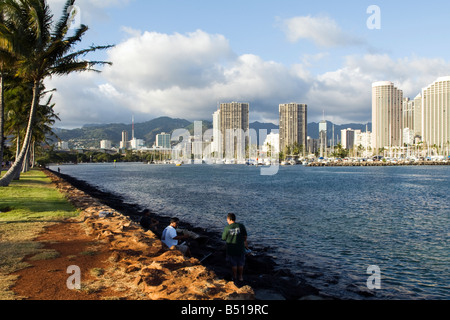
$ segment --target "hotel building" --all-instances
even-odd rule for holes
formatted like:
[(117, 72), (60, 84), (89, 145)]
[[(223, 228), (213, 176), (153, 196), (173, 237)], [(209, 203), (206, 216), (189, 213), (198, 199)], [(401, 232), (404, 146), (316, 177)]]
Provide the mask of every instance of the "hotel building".
[(403, 133), (403, 91), (396, 88), (392, 82), (386, 81), (382, 81), (373, 83), (372, 88), (372, 133), (372, 145), (375, 153), (378, 153), (381, 148), (399, 147), (403, 145), (402, 137)]
[[(218, 151), (222, 154), (218, 154), (220, 159), (224, 153), (226, 159), (231, 159), (244, 160), (246, 156), (246, 150), (249, 145), (249, 103), (230, 102), (232, 103), (222, 103), (220, 106), (219, 113), (215, 115), (215, 123), (219, 124), (220, 132), (220, 136), (218, 137), (214, 136), (215, 143), (219, 143), (221, 146)], [(217, 135), (219, 131), (212, 129)]]
[(279, 104), (279, 144), (280, 152), (286, 152), (287, 147), (292, 147), (296, 142), (299, 146), (303, 146), (303, 152), (307, 150), (307, 104), (290, 103), (288, 104)]
[(422, 90), (422, 140), (429, 146), (435, 145), (442, 149), (447, 148), (450, 141), (450, 116), (449, 112), (450, 104), (450, 76), (439, 78), (432, 84)]

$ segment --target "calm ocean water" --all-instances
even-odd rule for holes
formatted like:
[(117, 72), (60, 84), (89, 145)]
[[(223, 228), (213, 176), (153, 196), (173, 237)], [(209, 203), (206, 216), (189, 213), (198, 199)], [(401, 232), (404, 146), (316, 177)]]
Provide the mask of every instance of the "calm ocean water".
[(123, 195), (132, 203), (137, 203), (162, 215), (175, 216), (192, 224), (220, 233), (225, 225), (227, 212), (234, 212), (247, 227), (250, 245), (267, 246), (279, 265), (301, 275), (323, 292), (344, 299), (364, 299), (358, 292), (367, 290), (368, 267), (374, 265), (379, 267), (381, 274), (381, 289), (372, 290), (375, 299), (450, 299), (450, 205), (449, 196), (450, 166), (390, 167), (338, 167), (316, 168), (297, 166), (280, 167), (278, 174), (271, 176), (262, 176), (258, 167), (239, 165), (185, 165), (180, 167), (139, 164), (88, 164), (72, 166), (61, 166), (62, 173), (84, 180), (102, 189)]

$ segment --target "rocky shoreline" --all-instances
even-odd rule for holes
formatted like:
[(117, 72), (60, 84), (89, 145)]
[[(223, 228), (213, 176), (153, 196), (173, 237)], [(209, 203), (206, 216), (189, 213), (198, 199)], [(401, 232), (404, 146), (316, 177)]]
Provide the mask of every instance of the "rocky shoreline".
[[(289, 270), (280, 268), (270, 256), (266, 254), (268, 247), (252, 247), (252, 254), (248, 256), (245, 271), (245, 282), (233, 284), (231, 280), (230, 270), (225, 261), (225, 245), (218, 234), (204, 229), (193, 226), (183, 220), (180, 227), (196, 233), (199, 237), (195, 240), (190, 240), (189, 244), (193, 257), (193, 265), (199, 264), (216, 275), (221, 281), (235, 285), (236, 292), (230, 296), (240, 300), (250, 299), (263, 300), (302, 300), (331, 299), (331, 297), (321, 294), (319, 290), (307, 284), (305, 280), (293, 275)], [(103, 192), (94, 186), (70, 176), (46, 169), (45, 171), (54, 181), (60, 179), (106, 206), (113, 209), (126, 217), (147, 234), (152, 234), (159, 240), (163, 229), (169, 224), (170, 217), (150, 213), (150, 217), (158, 222), (157, 227), (149, 232), (144, 223), (142, 223), (145, 209), (135, 204), (129, 203), (119, 195), (108, 192)], [(137, 263), (140, 258), (135, 256), (136, 262), (128, 267), (132, 269), (146, 270), (141, 261)], [(138, 275), (134, 281), (147, 283), (148, 279)], [(146, 240), (142, 238), (132, 240), (136, 242), (143, 242), (144, 248)], [(102, 236), (104, 232), (98, 230), (93, 232)], [(218, 294), (210, 295), (212, 299), (219, 298)], [(234, 290), (230, 286), (227, 290), (228, 294)], [(158, 247), (152, 251), (162, 250)], [(83, 206), (76, 203), (77, 207)], [(96, 219), (92, 217), (84, 219)], [(93, 224), (92, 228), (96, 228)]]
[(367, 167), (376, 167), (399, 166), (435, 166), (450, 165), (450, 162), (428, 161), (403, 161), (393, 162), (385, 161), (387, 162), (381, 161), (377, 161), (369, 162), (365, 161), (357, 162), (342, 162), (344, 161), (336, 162), (327, 162), (315, 162), (309, 163), (305, 166), (312, 167), (354, 167), (358, 166)]

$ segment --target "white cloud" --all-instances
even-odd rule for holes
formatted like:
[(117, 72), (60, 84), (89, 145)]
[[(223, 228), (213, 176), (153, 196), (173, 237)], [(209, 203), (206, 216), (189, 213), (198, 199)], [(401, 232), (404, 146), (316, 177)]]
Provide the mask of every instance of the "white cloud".
[(164, 34), (153, 32), (136, 33), (127, 31), (132, 37), (110, 50), (108, 59), (114, 63), (113, 67), (105, 69), (104, 76), (115, 89), (132, 98), (133, 102), (127, 103), (131, 109), (154, 115), (164, 115), (182, 117), (190, 119), (209, 119), (218, 102), (231, 101), (242, 101), (251, 102), (252, 113), (255, 117), (259, 113), (263, 114), (271, 109), (276, 110), (280, 99), (296, 100), (301, 94), (301, 88), (305, 86), (301, 77), (284, 65), (269, 61), (263, 61), (260, 57), (250, 54), (238, 56), (233, 52), (227, 39), (221, 35), (212, 35), (200, 30), (186, 34)]
[(307, 39), (322, 47), (335, 47), (346, 46), (361, 45), (365, 43), (361, 38), (345, 33), (334, 20), (325, 16), (321, 17), (303, 16), (283, 20), (282, 28), (286, 35), (288, 40), (295, 43), (301, 39)]
[(114, 67), (109, 69), (105, 73), (107, 77), (113, 81), (115, 85), (122, 87), (132, 86), (131, 90), (140, 89), (164, 90), (176, 86), (181, 88), (192, 87), (201, 87), (208, 86), (212, 83), (223, 80), (222, 62), (226, 62), (234, 58), (227, 40), (222, 35), (211, 35), (199, 30), (186, 35), (176, 34), (170, 35), (153, 32), (145, 32), (141, 34), (136, 34), (126, 41), (118, 45), (109, 52), (109, 60), (114, 63)]
[(77, 74), (62, 78), (55, 78), (47, 81), (47, 89), (55, 87), (59, 90), (55, 95), (56, 109), (62, 120), (62, 126), (80, 126), (86, 123), (130, 122), (131, 114), (135, 115), (137, 121), (144, 121), (161, 116), (166, 116), (196, 120), (211, 120), (218, 102), (241, 101), (250, 103), (251, 120), (278, 122), (278, 107), (280, 103), (296, 102), (308, 104), (308, 118), (309, 122), (321, 120), (324, 109), (327, 119), (336, 123), (363, 122), (371, 121), (371, 84), (376, 81), (391, 80), (412, 99), (422, 88), (434, 81), (437, 77), (450, 74), (450, 63), (442, 59), (428, 59), (414, 56), (394, 59), (387, 55), (368, 54), (347, 56), (339, 69), (316, 75), (310, 71), (328, 55), (304, 56), (303, 63), (289, 66), (273, 61), (266, 61), (255, 54), (236, 55), (232, 49), (228, 40), (222, 35), (210, 34), (200, 30), (185, 34), (168, 34), (152, 32), (140, 32), (128, 29), (128, 39), (107, 51), (107, 60), (113, 62), (113, 66), (106, 66), (102, 74)]
[(324, 109), (327, 119), (340, 123), (361, 122), (371, 121), (371, 86), (373, 82), (386, 80), (394, 82), (397, 87), (403, 91), (405, 97), (414, 98), (422, 89), (430, 84), (439, 77), (450, 74), (450, 63), (442, 59), (431, 59), (415, 57), (407, 57), (395, 60), (387, 55), (372, 55), (368, 54), (363, 56), (356, 55), (347, 57), (345, 63), (340, 69), (322, 74), (317, 76), (311, 89), (308, 93), (307, 99), (316, 110), (316, 119)]

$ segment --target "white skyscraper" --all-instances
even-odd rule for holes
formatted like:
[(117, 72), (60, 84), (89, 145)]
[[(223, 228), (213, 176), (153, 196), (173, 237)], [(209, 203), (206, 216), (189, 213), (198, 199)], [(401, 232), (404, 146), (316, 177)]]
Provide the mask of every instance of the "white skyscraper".
[(286, 152), (288, 147), (292, 150), (295, 145), (302, 148), (304, 152), (307, 148), (307, 104), (291, 103), (279, 105), (279, 140), (280, 138), (279, 144), (280, 152)]
[(442, 150), (447, 148), (450, 141), (450, 76), (439, 78), (432, 84), (422, 90), (422, 127), (423, 141), (429, 146), (435, 145)]
[(372, 145), (376, 154), (382, 148), (398, 147), (402, 146), (403, 122), (403, 92), (395, 87), (393, 83), (389, 81), (373, 82), (372, 89), (372, 121), (373, 125), (372, 134)]

